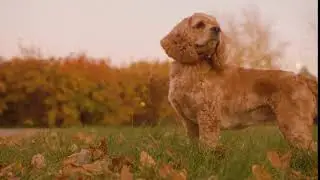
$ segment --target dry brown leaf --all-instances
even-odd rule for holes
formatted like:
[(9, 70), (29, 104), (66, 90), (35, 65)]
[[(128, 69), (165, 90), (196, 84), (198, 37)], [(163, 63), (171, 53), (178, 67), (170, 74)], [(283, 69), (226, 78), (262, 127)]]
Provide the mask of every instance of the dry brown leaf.
[(291, 174), (290, 175), (296, 178), (301, 178), (302, 175), (301, 172), (293, 170), (291, 170)]
[(166, 164), (162, 166), (159, 170), (159, 176), (163, 178), (166, 178), (171, 175), (173, 171), (174, 171), (172, 166), (168, 164)]
[(175, 171), (173, 172), (172, 177), (171, 179), (174, 180), (186, 180), (187, 178), (187, 171), (185, 170), (183, 170), (179, 172)]
[(318, 176), (312, 177), (307, 176), (302, 174), (301, 172), (297, 171), (291, 169), (289, 176), (290, 179), (304, 179), (308, 180), (311, 179), (309, 180), (314, 179), (318, 179)]
[(91, 153), (91, 156), (93, 161), (104, 158), (107, 156), (108, 152), (106, 138), (102, 138), (97, 146), (90, 145), (90, 149), (89, 149)]
[(94, 161), (100, 159), (104, 156), (104, 152), (102, 150), (98, 149), (91, 149), (92, 160)]
[(133, 175), (130, 171), (130, 168), (128, 166), (124, 165), (121, 170), (120, 175), (120, 180), (133, 180)]
[(218, 180), (218, 177), (216, 175), (212, 175), (207, 179), (210, 180)]
[(63, 168), (61, 173), (60, 176), (61, 177), (67, 177), (77, 175), (92, 176), (89, 172), (88, 172), (81, 166), (67, 166)]
[(103, 166), (104, 162), (102, 161), (95, 161), (95, 162), (88, 164), (78, 165), (70, 164), (64, 165), (60, 173), (59, 174), (58, 178), (62, 179), (66, 177), (77, 175), (86, 176), (92, 176), (104, 174), (104, 170)]
[(76, 144), (72, 144), (69, 148), (70, 151), (72, 152), (76, 152), (78, 150), (78, 146)]
[(292, 153), (290, 152), (285, 153), (287, 154), (282, 155), (280, 159), (282, 164), (282, 168), (285, 169), (289, 168), (292, 155)]
[(8, 137), (5, 137), (1, 139), (0, 145), (3, 145), (11, 147), (14, 146), (20, 146), (21, 144), (21, 139), (23, 139), (19, 136), (10, 137), (12, 136)]
[(280, 158), (277, 152), (273, 151), (269, 151), (268, 153), (267, 151), (267, 157), (268, 159), (271, 163), (274, 168), (281, 168), (282, 165), (281, 162)]
[(291, 156), (292, 155), (291, 152), (288, 152), (281, 157), (280, 157), (278, 153), (274, 151), (271, 151), (267, 152), (267, 157), (268, 159), (271, 163), (274, 168), (281, 169), (286, 169), (288, 168), (290, 164)]
[(95, 161), (95, 162), (90, 164), (86, 164), (82, 165), (83, 169), (87, 171), (89, 173), (93, 175), (98, 175), (103, 174), (103, 170), (102, 163), (104, 162), (100, 161)]
[(24, 173), (24, 168), (23, 168), (21, 163), (13, 163), (9, 165), (4, 167), (5, 166), (0, 166), (0, 177), (6, 177), (6, 179), (20, 179), (20, 178), (15, 176), (14, 173), (16, 174), (19, 173), (23, 175)]
[(8, 175), (8, 173), (10, 173), (13, 169), (13, 168), (16, 164), (17, 163), (13, 163), (1, 169), (0, 170), (0, 177), (3, 177)]
[(22, 178), (18, 177), (11, 177), (7, 178), (7, 180), (20, 180)]
[(94, 138), (95, 137), (91, 134), (87, 134), (82, 132), (79, 132), (73, 136), (73, 139), (83, 141), (87, 144), (91, 144), (93, 142)]
[(272, 180), (272, 177), (271, 176), (262, 166), (258, 165), (253, 165), (252, 168), (252, 172), (254, 176), (256, 179), (257, 180)]
[(116, 173), (120, 172), (121, 168), (124, 166), (128, 166), (132, 167), (133, 165), (132, 160), (129, 158), (125, 156), (121, 156), (119, 157), (115, 157), (111, 159), (111, 164), (107, 167), (113, 172), (118, 172)]
[(38, 169), (44, 168), (46, 166), (45, 161), (45, 159), (43, 155), (41, 154), (37, 154), (33, 156), (31, 162), (32, 167)]
[(142, 165), (143, 166), (150, 166), (148, 167), (153, 166), (156, 164), (154, 160), (147, 152), (143, 151), (140, 153), (140, 162)]
[(85, 149), (80, 149), (82, 150), (79, 153), (75, 153), (67, 157), (68, 158), (64, 160), (63, 163), (64, 166), (71, 164), (76, 166), (80, 166), (84, 164), (87, 164), (91, 162), (91, 152), (89, 150)]
[(105, 155), (108, 155), (108, 150), (107, 141), (105, 137), (101, 139), (97, 148), (98, 149), (102, 151)]
[(21, 146), (22, 141), (26, 139), (30, 138), (36, 134), (37, 130), (21, 130), (21, 131), (8, 136), (2, 137), (0, 137), (0, 145), (11, 146)]

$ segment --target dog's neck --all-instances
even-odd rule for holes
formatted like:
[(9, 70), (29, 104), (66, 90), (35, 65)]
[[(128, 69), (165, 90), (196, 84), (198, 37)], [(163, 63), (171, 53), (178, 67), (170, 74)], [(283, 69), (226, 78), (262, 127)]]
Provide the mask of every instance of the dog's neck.
[(201, 61), (200, 63), (196, 64), (191, 64), (193, 65), (188, 64), (184, 64), (176, 61), (174, 61), (171, 66), (170, 73), (170, 78), (174, 78), (178, 76), (187, 76), (188, 78), (199, 79), (199, 80), (203, 78), (208, 72), (213, 71), (212, 67), (209, 63), (205, 61)]

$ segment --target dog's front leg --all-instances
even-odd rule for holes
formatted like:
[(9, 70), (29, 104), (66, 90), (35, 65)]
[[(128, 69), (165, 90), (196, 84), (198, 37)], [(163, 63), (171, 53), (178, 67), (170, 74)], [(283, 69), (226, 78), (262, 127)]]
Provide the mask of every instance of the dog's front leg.
[(218, 111), (214, 111), (213, 109), (207, 108), (203, 108), (205, 109), (199, 111), (197, 115), (197, 119), (199, 127), (199, 135), (200, 145), (204, 145), (209, 147), (210, 148), (215, 148), (218, 144), (220, 132), (220, 117)]

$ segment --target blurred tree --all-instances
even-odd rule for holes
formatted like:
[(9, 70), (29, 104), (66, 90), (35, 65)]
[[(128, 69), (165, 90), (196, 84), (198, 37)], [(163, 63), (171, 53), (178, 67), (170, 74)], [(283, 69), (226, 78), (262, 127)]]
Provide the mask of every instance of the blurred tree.
[(228, 48), (229, 59), (230, 63), (234, 63), (241, 66), (246, 66), (256, 68), (277, 68), (277, 62), (282, 56), (284, 51), (288, 44), (289, 43), (280, 40), (276, 41), (275, 40), (271, 30), (271, 25), (266, 23), (262, 21), (261, 17), (258, 11), (253, 9), (244, 9), (241, 14), (242, 20), (236, 19), (232, 16), (227, 17), (227, 26), (225, 32), (228, 37), (229, 37), (230, 41)]
[(308, 77), (315, 78), (315, 76), (311, 73), (310, 72), (306, 66), (304, 66), (300, 69), (299, 74), (300, 74), (304, 75)]
[(21, 39), (20, 42), (18, 44), (18, 48), (21, 56), (26, 57), (34, 58), (35, 57), (40, 58), (44, 57), (42, 55), (41, 49), (33, 45), (26, 46), (22, 44)]

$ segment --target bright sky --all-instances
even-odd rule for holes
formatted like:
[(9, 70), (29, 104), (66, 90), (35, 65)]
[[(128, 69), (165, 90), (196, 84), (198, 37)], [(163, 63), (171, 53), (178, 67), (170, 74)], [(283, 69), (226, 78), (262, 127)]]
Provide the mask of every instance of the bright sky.
[(124, 62), (129, 62), (133, 59), (148, 57), (166, 58), (159, 41), (177, 22), (195, 12), (206, 12), (214, 15), (222, 13), (236, 15), (244, 8), (254, 5), (259, 8), (263, 20), (273, 23), (275, 32), (280, 39), (288, 40), (291, 44), (284, 59), (281, 63), (283, 69), (295, 70), (296, 64), (306, 65), (312, 73), (317, 73), (317, 29), (313, 32), (309, 26), (309, 22), (317, 24), (317, 8), (318, 4), (317, 0), (152, 0), (46, 0), (0, 0), (0, 55), (7, 57), (19, 54), (18, 43), (20, 42), (24, 45), (33, 45), (40, 48), (45, 55), (52, 55), (63, 56), (73, 52), (85, 51), (89, 56), (100, 57), (111, 57), (114, 64), (120, 64)]

